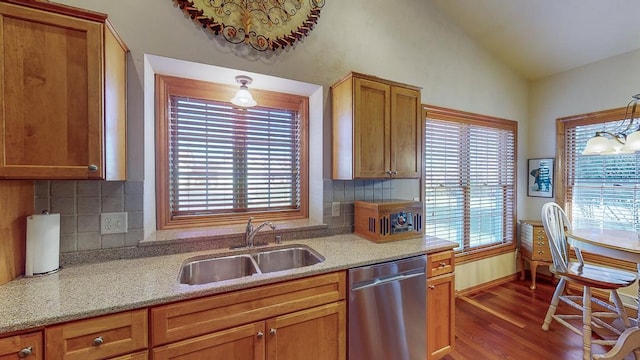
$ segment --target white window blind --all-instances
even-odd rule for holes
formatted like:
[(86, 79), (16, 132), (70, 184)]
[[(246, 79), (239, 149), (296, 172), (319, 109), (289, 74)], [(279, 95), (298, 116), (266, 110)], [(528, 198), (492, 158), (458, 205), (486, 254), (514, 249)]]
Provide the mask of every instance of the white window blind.
[(604, 123), (573, 126), (569, 124), (565, 125), (565, 152), (566, 156), (565, 171), (565, 206), (574, 227), (580, 227), (618, 229), (634, 231), (638, 226), (640, 214), (640, 190), (638, 178), (640, 174), (640, 170), (638, 166), (639, 153), (617, 155), (595, 156), (582, 155), (586, 142), (598, 131), (605, 131), (614, 132), (624, 125), (621, 121), (609, 121)]
[(258, 107), (239, 109), (227, 103), (179, 96), (170, 96), (169, 161), (169, 203), (172, 216), (178, 216), (253, 211), (266, 211), (296, 209), (300, 206), (300, 121), (297, 111)]
[(467, 251), (511, 242), (514, 236), (515, 210), (515, 131), (503, 126), (495, 127), (455, 121), (432, 119), (427, 117), (425, 129), (425, 230), (427, 234), (459, 243), (457, 250)]

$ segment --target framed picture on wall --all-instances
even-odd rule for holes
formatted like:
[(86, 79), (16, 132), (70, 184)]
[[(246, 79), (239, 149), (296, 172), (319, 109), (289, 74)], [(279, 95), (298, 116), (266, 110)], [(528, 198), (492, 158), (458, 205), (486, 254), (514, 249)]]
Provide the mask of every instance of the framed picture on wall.
[(551, 198), (553, 197), (554, 177), (554, 158), (537, 158), (537, 159), (528, 159), (528, 168), (527, 195), (531, 197), (538, 197)]

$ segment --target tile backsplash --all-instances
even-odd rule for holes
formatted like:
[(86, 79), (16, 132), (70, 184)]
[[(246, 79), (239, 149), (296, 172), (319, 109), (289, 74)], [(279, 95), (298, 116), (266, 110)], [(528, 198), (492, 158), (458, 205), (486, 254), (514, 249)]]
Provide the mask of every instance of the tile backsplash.
[[(143, 181), (123, 181), (61, 180), (59, 181), (36, 181), (34, 205), (36, 213), (46, 210), (52, 213), (60, 213), (61, 230), (60, 249), (62, 253), (134, 246), (143, 238)], [(126, 233), (100, 235), (100, 213), (127, 212), (128, 221)]]
[[(121, 248), (136, 246), (143, 238), (143, 181), (54, 180), (56, 181), (35, 181), (35, 212), (47, 210), (52, 213), (61, 213), (61, 252), (66, 254), (94, 250)], [(353, 232), (354, 216), (354, 200), (376, 201), (392, 199), (394, 180), (323, 180), (323, 223), (327, 224), (326, 236)], [(100, 230), (100, 214), (126, 211), (128, 220), (126, 233), (101, 235)], [(339, 216), (332, 216), (332, 204), (338, 201), (340, 208)]]

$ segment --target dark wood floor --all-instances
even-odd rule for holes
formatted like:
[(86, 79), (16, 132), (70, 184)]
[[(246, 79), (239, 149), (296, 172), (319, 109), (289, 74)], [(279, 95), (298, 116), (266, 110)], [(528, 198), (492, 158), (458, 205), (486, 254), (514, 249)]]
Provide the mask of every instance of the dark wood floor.
[[(455, 352), (445, 357), (444, 360), (463, 360), (503, 359), (526, 360), (530, 359), (555, 360), (582, 360), (582, 341), (581, 337), (554, 321), (547, 332), (540, 329), (555, 287), (550, 281), (539, 279), (536, 291), (529, 290), (529, 280), (512, 282), (456, 299), (456, 341)], [(604, 353), (609, 349), (598, 345), (593, 345), (593, 353)], [(560, 303), (559, 311), (570, 312), (568, 305)]]

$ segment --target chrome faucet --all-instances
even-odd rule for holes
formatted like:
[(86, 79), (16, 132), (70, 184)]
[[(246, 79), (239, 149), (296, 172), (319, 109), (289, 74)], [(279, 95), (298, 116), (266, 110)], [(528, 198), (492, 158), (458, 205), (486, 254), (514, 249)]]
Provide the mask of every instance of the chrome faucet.
[(245, 233), (245, 237), (246, 247), (250, 247), (249, 248), (254, 246), (254, 239), (256, 235), (259, 231), (261, 229), (265, 226), (269, 226), (272, 230), (276, 230), (276, 227), (273, 223), (268, 221), (264, 222), (254, 229), (252, 223), (253, 217), (249, 218), (247, 223)]

